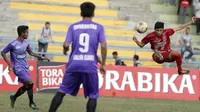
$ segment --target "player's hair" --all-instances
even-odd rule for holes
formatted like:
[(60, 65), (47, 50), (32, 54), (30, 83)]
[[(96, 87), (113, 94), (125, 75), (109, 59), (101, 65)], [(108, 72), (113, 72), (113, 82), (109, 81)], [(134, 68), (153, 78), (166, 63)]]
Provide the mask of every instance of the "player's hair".
[(80, 5), (81, 12), (81, 16), (84, 17), (94, 17), (94, 11), (96, 6), (91, 2), (85, 2)]
[(164, 23), (163, 22), (159, 22), (159, 21), (155, 23), (154, 29), (164, 28)]
[(134, 55), (134, 59), (139, 60), (139, 56), (138, 55)]
[(45, 22), (45, 25), (49, 24), (50, 26), (50, 22)]
[(21, 25), (19, 26), (18, 26), (17, 30), (18, 36), (21, 36), (22, 33), (25, 33), (26, 30), (30, 28), (29, 27), (25, 25)]
[(187, 27), (185, 28), (190, 30), (190, 27)]
[(117, 51), (115, 51), (111, 54), (114, 55), (118, 55)]

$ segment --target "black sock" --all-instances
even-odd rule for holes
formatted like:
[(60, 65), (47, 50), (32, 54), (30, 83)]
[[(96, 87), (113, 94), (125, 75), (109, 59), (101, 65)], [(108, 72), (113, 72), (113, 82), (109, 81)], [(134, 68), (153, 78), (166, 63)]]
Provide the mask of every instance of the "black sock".
[(33, 100), (33, 89), (32, 89), (28, 91), (27, 92), (29, 99), (30, 103), (29, 101), (30, 104), (34, 103)]
[(33, 83), (32, 83), (28, 85), (28, 88), (27, 93), (29, 98), (29, 102), (30, 104), (34, 103), (33, 100)]
[(27, 90), (25, 86), (23, 86), (19, 88), (14, 96), (15, 101), (16, 99), (16, 98), (20, 96)]
[(89, 98), (87, 105), (87, 112), (95, 112), (97, 103), (97, 99), (95, 99)]
[(49, 112), (56, 112), (56, 111), (62, 102), (63, 98), (65, 95), (64, 93), (57, 92), (52, 101), (50, 107)]

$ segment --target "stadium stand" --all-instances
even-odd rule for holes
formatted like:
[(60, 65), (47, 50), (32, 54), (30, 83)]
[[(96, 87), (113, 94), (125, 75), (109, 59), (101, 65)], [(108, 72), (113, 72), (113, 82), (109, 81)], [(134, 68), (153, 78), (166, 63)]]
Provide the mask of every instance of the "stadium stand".
[[(112, 64), (115, 62), (112, 58), (112, 52), (116, 50), (119, 52), (119, 56), (122, 57), (127, 65), (132, 66), (133, 64), (132, 58), (135, 53), (139, 54), (143, 66), (148, 67), (163, 67), (163, 65), (159, 65), (152, 61), (151, 57), (152, 53), (150, 50), (142, 49), (138, 48), (134, 42), (132, 42), (132, 37), (135, 33), (134, 29), (134, 25), (141, 20), (147, 22), (149, 26), (148, 32), (152, 31), (154, 22), (158, 20), (166, 22), (166, 27), (173, 27), (178, 25), (177, 20), (178, 16), (176, 14), (177, 6), (169, 6), (167, 7), (163, 5), (162, 0), (145, 0), (134, 2), (137, 0), (88, 0), (97, 4), (97, 9), (95, 12), (95, 17), (94, 21), (100, 23), (104, 25), (108, 41), (109, 48), (108, 53), (108, 60), (107, 64)], [(51, 26), (53, 32), (53, 36), (54, 40), (59, 43), (49, 45), (48, 52), (53, 54), (53, 55), (49, 55), (54, 61), (59, 62), (66, 62), (67, 57), (60, 55), (54, 55), (63, 53), (61, 43), (64, 41), (67, 29), (70, 24), (77, 21), (81, 20), (80, 15), (79, 4), (84, 1), (80, 0), (30, 0), (20, 0), (17, 2), (2, 2), (2, 6), (0, 9), (4, 11), (0, 15), (1, 17), (0, 24), (6, 27), (0, 30), (0, 37), (9, 38), (9, 37), (14, 38), (16, 37), (16, 26), (22, 24), (26, 24), (30, 26), (30, 32), (29, 41), (37, 41), (39, 32), (45, 21), (50, 21), (52, 25)], [(200, 40), (195, 34), (196, 26), (191, 26), (191, 28), (194, 45), (198, 46)], [(177, 41), (180, 36), (181, 31), (172, 37), (172, 46), (175, 47), (177, 46)], [(198, 55), (194, 55), (194, 60), (199, 61)], [(34, 44), (34, 49), (37, 50), (37, 43)], [(1, 48), (4, 44), (1, 41)], [(189, 20), (189, 17), (186, 19)]]

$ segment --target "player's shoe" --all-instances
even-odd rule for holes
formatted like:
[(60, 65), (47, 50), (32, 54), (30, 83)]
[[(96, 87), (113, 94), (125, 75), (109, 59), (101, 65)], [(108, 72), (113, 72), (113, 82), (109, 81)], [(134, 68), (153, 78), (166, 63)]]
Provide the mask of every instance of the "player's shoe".
[(189, 74), (190, 72), (190, 70), (183, 70), (178, 73), (180, 75)]
[(13, 109), (14, 107), (14, 106), (16, 99), (15, 100), (14, 95), (10, 95), (11, 104), (10, 102), (10, 104)]
[(35, 103), (30, 103), (29, 106), (31, 108), (34, 110), (39, 110), (39, 109)]

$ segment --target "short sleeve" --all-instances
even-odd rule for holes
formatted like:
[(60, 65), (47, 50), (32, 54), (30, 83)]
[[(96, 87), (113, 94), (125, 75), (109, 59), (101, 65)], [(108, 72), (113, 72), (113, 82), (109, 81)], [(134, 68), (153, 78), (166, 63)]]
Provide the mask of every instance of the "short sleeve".
[(169, 36), (173, 35), (175, 32), (175, 30), (171, 28), (170, 29), (166, 29), (166, 31), (168, 35)]
[(106, 42), (106, 39), (104, 27), (102, 26), (99, 32), (99, 38), (98, 36), (99, 39), (100, 44), (101, 43)]
[(31, 50), (29, 43), (26, 49), (27, 52), (31, 51)]
[(12, 44), (10, 42), (3, 50), (4, 53), (6, 53), (12, 50)]
[(70, 26), (67, 32), (67, 33), (66, 37), (65, 42), (70, 43), (72, 42), (72, 35), (73, 37), (72, 30), (72, 26)]
[(149, 44), (150, 39), (150, 35), (149, 34), (145, 36), (141, 41), (142, 43), (146, 45), (148, 42)]

